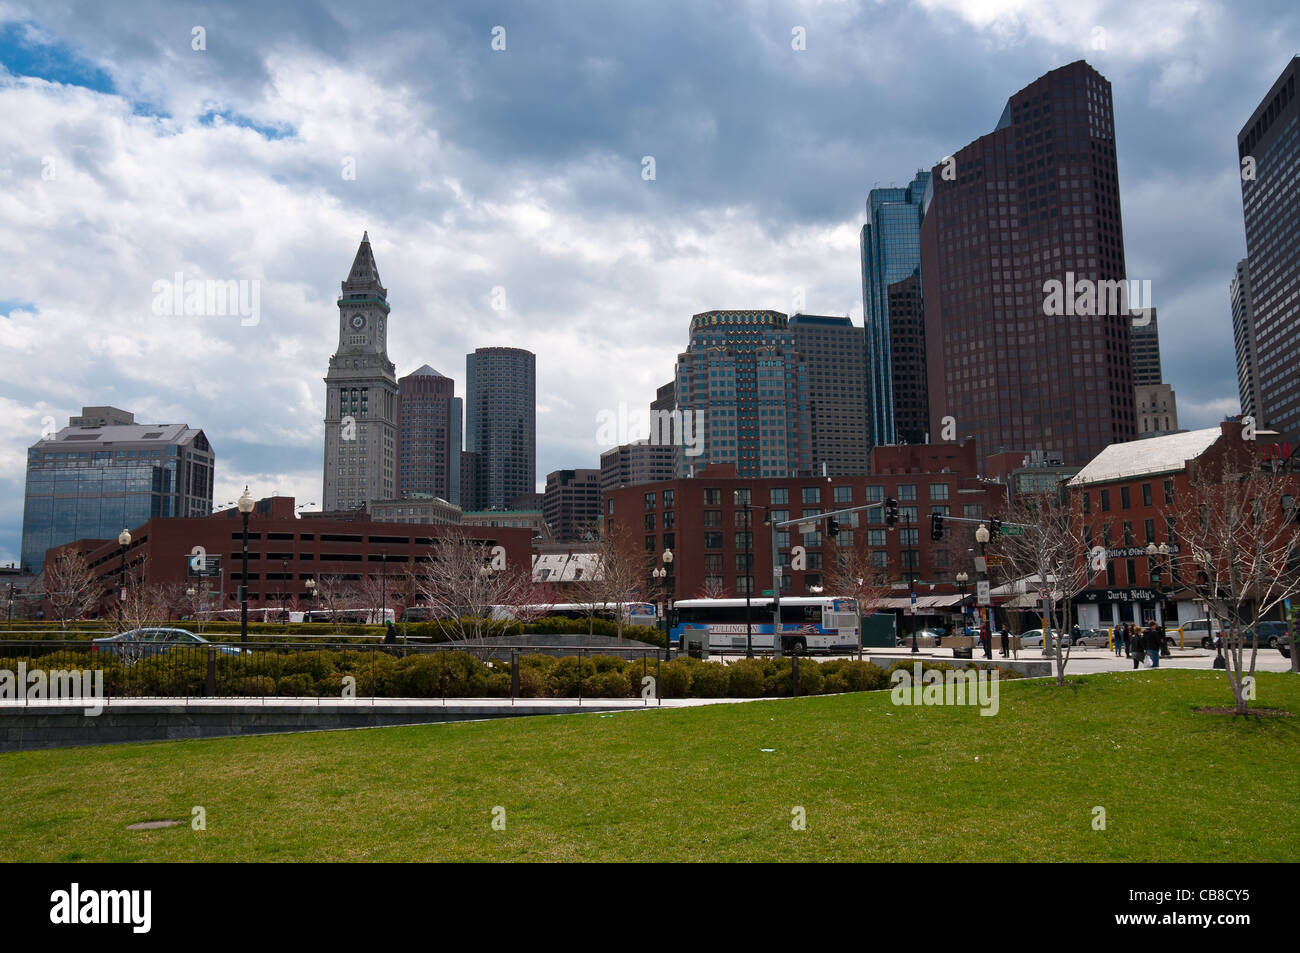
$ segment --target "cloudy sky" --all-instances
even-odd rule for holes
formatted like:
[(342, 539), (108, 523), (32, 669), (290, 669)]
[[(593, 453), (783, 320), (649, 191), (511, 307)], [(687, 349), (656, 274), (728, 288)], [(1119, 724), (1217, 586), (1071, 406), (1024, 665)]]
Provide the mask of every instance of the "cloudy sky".
[[(335, 299), (363, 231), (368, 229), (392, 308), (389, 350), (401, 376), (426, 362), (463, 384), (466, 352), (484, 345), (524, 346), (538, 354), (538, 477), (557, 467), (598, 466), (597, 414), (625, 404), (640, 411), (671, 374), (692, 313), (715, 308), (789, 309), (799, 287), (811, 313), (862, 315), (857, 238), (869, 189), (899, 183), (993, 128), (1008, 96), (1048, 70), (1084, 57), (1112, 81), (1129, 277), (1151, 280), (1161, 326), (1165, 378), (1176, 387), (1183, 426), (1205, 427), (1238, 410), (1228, 297), (1233, 265), (1245, 252), (1234, 135), (1300, 44), (1300, 13), (1292, 0), (1248, 3), (1078, 0), (1069, 5), (998, 0), (846, 2), (438, 3), (93, 2), (53, 4), (0, 1), (0, 351), (0, 563), (18, 557), (26, 451), (50, 417), (60, 426), (84, 404), (116, 404), (146, 422), (185, 422), (205, 429), (218, 454), (216, 504), (234, 499), (243, 485), (320, 504), (325, 370), (338, 339)], [(259, 320), (155, 314), (154, 283), (175, 276), (259, 282)]]

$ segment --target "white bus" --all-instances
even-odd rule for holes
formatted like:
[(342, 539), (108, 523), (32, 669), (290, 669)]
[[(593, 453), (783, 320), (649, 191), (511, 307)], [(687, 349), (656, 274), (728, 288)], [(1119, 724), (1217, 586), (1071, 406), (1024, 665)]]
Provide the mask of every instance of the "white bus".
[(596, 604), (574, 603), (561, 603), (541, 605), (511, 606), (492, 606), (491, 619), (518, 619), (524, 621), (534, 621), (545, 618), (558, 617), (574, 619), (586, 619), (591, 616), (612, 620), (618, 612), (625, 624), (655, 627), (658, 621), (658, 615), (654, 603), (604, 603)]
[[(671, 642), (684, 650), (688, 641), (700, 641), (706, 635), (709, 652), (745, 652), (749, 637), (755, 650), (769, 651), (774, 648), (774, 600), (770, 597), (750, 598), (751, 635), (747, 636), (746, 603), (745, 598), (697, 599), (679, 600), (673, 605), (678, 618), (670, 633)], [(860, 621), (856, 599), (840, 597), (810, 597), (794, 596), (780, 599), (782, 652), (856, 652), (860, 646)]]

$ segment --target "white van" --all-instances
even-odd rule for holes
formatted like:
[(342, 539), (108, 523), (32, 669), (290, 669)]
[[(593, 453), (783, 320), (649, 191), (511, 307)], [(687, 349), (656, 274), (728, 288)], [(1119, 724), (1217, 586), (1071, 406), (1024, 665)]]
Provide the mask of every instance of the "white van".
[(1198, 645), (1202, 648), (1209, 649), (1214, 647), (1214, 643), (1221, 635), (1221, 628), (1217, 619), (1200, 619), (1184, 623), (1178, 630), (1180, 643), (1188, 647)]

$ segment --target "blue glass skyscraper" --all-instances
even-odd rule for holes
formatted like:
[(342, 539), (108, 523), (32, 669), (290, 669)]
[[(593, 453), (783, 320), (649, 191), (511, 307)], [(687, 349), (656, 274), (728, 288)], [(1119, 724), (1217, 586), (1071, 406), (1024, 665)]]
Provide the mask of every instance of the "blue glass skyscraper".
[[(862, 274), (868, 384), (868, 434), (873, 445), (897, 443), (899, 423), (896, 419), (896, 401), (904, 395), (896, 394), (893, 354), (894, 342), (890, 337), (902, 330), (904, 339), (923, 334), (914, 314), (900, 316), (906, 324), (906, 329), (894, 329), (891, 321), (890, 286), (920, 274), (920, 228), (923, 215), (923, 202), (931, 176), (930, 171), (920, 170), (907, 188), (877, 188), (869, 193), (866, 222), (861, 233)], [(908, 401), (925, 401), (926, 381), (924, 373), (915, 381), (916, 393), (909, 396)], [(924, 340), (918, 340), (919, 353), (924, 354)], [(926, 407), (918, 407), (922, 417), (929, 416)]]

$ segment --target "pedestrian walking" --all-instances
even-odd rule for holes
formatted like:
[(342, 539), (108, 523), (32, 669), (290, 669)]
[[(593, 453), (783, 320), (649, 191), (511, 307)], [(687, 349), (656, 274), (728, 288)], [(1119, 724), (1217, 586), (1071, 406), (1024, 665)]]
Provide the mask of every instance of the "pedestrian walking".
[(1072, 627), (1070, 634), (1070, 645), (1077, 647), (1079, 640), (1081, 637), (1081, 630), (1078, 624), (1076, 622)]
[(1002, 657), (1010, 657), (1010, 633), (1004, 621), (999, 633), (1002, 640)]
[(1140, 632), (1136, 632), (1128, 636), (1126, 643), (1128, 649), (1128, 653), (1132, 660), (1134, 669), (1139, 668), (1141, 662), (1143, 639)]
[(1150, 619), (1144, 634), (1143, 642), (1152, 667), (1159, 667), (1159, 661), (1164, 642), (1163, 634), (1156, 625), (1154, 619)]
[(1117, 657), (1124, 653), (1124, 645), (1122, 624), (1116, 624), (1112, 630), (1112, 645), (1114, 653)]
[(982, 621), (980, 628), (980, 639), (986, 659), (992, 659), (990, 624), (986, 621)]
[(396, 644), (397, 640), (395, 626), (393, 620), (386, 620), (386, 629), (383, 641), (384, 644)]
[(1133, 642), (1134, 630), (1129, 622), (1121, 623), (1123, 649), (1126, 657), (1131, 657), (1133, 648)]

